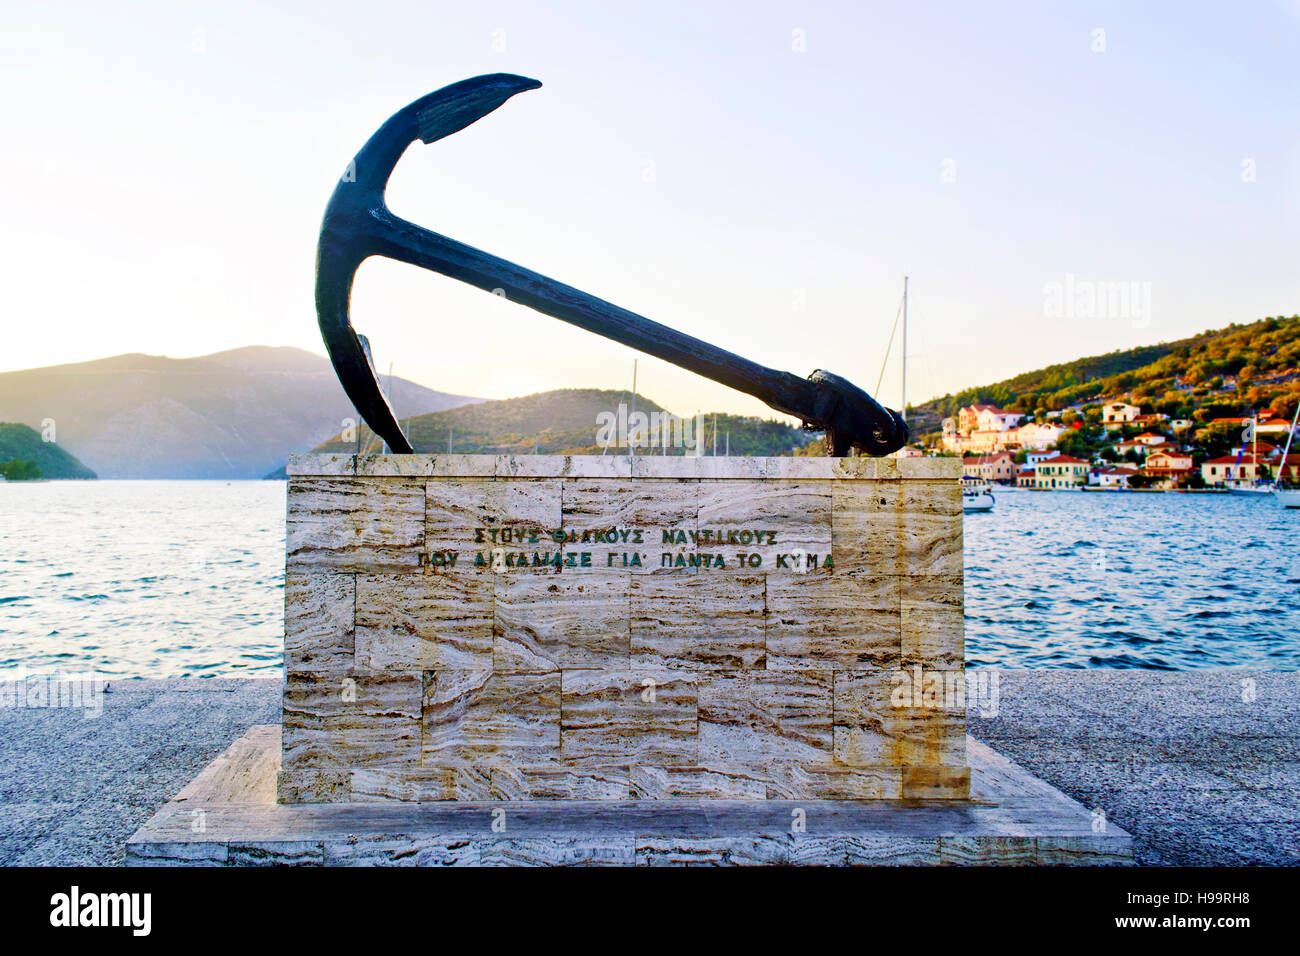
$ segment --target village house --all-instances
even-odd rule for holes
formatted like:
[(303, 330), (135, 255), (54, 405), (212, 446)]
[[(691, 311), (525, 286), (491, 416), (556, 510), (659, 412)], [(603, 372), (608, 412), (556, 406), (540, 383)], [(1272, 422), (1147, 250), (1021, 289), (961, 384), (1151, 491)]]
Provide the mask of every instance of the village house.
[(1021, 466), (1016, 476), (1015, 485), (1018, 487), (1026, 487), (1031, 488), (1035, 486), (1036, 474), (1036, 468), (1029, 466)]
[(1065, 429), (1058, 425), (1031, 422), (1019, 427), (1017, 434), (1018, 443), (1024, 450), (1031, 450), (1044, 451), (1055, 446)]
[(1017, 427), (1024, 414), (1017, 412), (1004, 410), (994, 407), (984, 407), (977, 415), (978, 430), (987, 431), (1007, 431)]
[(1257, 464), (1251, 461), (1249, 456), (1243, 457), (1238, 465), (1238, 457), (1234, 454), (1205, 461), (1201, 466), (1202, 477), (1207, 486), (1217, 486), (1244, 481), (1252, 484), (1258, 476), (1269, 474), (1270, 466), (1266, 461), (1261, 461)]
[(1149, 459), (1152, 454), (1163, 453), (1177, 453), (1183, 451), (1180, 445), (1166, 441), (1158, 443), (1148, 444), (1145, 447), (1145, 455)]
[(1239, 454), (1248, 459), (1263, 459), (1280, 451), (1277, 447), (1269, 443), (1260, 441), (1261, 442), (1248, 442), (1243, 445), (1232, 448), (1230, 452), (1234, 456)]
[(1092, 470), (1089, 474), (1089, 484), (1100, 488), (1109, 489), (1128, 488), (1128, 478), (1138, 473), (1138, 469), (1128, 466), (1103, 466)]
[(1163, 413), (1150, 413), (1141, 415), (1133, 419), (1132, 424), (1139, 427), (1154, 427), (1168, 421), (1168, 416)]
[(1036, 467), (1035, 487), (1039, 489), (1064, 489), (1081, 487), (1088, 482), (1089, 462), (1066, 455), (1057, 455), (1039, 463)]
[(959, 434), (966, 436), (980, 427), (979, 416), (983, 411), (998, 411), (996, 406), (978, 404), (961, 408), (958, 413), (957, 430)]
[(1135, 437), (1133, 441), (1149, 446), (1161, 445), (1168, 441), (1167, 437), (1161, 434), (1150, 432), (1146, 432)]
[(1118, 429), (1135, 420), (1141, 413), (1141, 408), (1135, 405), (1131, 405), (1121, 401), (1116, 401), (1103, 406), (1102, 413), (1103, 423), (1107, 429)]
[(887, 457), (900, 458), (917, 458), (924, 457), (925, 453), (923, 449), (912, 445), (906, 445), (894, 452), (890, 453)]
[(1176, 450), (1150, 452), (1140, 473), (1155, 480), (1153, 487), (1171, 488), (1186, 480), (1192, 468), (1192, 458), (1190, 454)]
[(1265, 421), (1261, 421), (1256, 428), (1256, 433), (1260, 435), (1268, 435), (1280, 437), (1284, 439), (1289, 433), (1291, 428), (1291, 423), (1285, 419), (1275, 418)]
[(1270, 459), (1269, 465), (1272, 469), (1273, 476), (1275, 481), (1286, 481), (1294, 486), (1300, 479), (1300, 453), (1292, 453), (1286, 456), (1285, 463), (1283, 462), (1281, 452)]
[(963, 473), (964, 477), (976, 478), (991, 482), (1010, 482), (1015, 474), (1016, 466), (1012, 455), (1006, 452), (969, 458), (963, 460)]

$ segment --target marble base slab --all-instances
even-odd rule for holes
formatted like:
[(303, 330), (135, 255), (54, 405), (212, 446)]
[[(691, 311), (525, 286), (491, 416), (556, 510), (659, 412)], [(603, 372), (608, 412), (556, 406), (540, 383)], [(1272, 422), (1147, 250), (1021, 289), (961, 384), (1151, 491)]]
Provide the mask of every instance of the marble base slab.
[(468, 865), (1131, 865), (1131, 835), (1110, 823), (1098, 825), (1085, 807), (968, 736), (971, 800), (544, 800), (476, 802), (278, 804), (274, 802), (281, 741), (277, 725), (252, 728), (129, 838), (126, 862), (135, 865), (382, 865), (431, 866)]

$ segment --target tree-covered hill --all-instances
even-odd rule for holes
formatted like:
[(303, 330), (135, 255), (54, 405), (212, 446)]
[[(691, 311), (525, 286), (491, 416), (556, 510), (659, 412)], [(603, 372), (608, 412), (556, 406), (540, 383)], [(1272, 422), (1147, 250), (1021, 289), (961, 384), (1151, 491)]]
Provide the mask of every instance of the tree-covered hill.
[(40, 433), (27, 425), (15, 423), (0, 423), (0, 465), (12, 462), (32, 462), (39, 473), (33, 475), (30, 468), (24, 466), (16, 469), (15, 474), (22, 477), (41, 477), (51, 479), (95, 479), (97, 475), (75, 457), (61, 448), (56, 443), (43, 441)]
[(1300, 316), (1266, 318), (1245, 325), (1235, 324), (1181, 340), (1079, 359), (1026, 373), (998, 383), (947, 395), (910, 409), (909, 422), (917, 435), (938, 431), (943, 418), (954, 415), (962, 407), (980, 402), (1030, 414), (1066, 408), (1088, 402), (1124, 399), (1143, 405), (1144, 410), (1190, 418), (1199, 410), (1212, 407), (1224, 415), (1271, 408), (1276, 415), (1290, 416), (1300, 398)]

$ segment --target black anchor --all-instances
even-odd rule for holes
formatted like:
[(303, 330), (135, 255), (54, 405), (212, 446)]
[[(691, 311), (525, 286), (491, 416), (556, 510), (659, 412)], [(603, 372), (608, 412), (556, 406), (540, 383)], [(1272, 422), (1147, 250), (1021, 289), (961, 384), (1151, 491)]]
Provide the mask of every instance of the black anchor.
[(498, 108), (513, 95), (542, 86), (537, 80), (509, 74), (491, 74), (464, 80), (424, 96), (396, 113), (363, 146), (329, 200), (321, 229), (317, 257), (316, 308), (323, 339), (340, 382), (362, 418), (397, 454), (413, 451), (379, 385), (367, 339), (352, 328), (348, 307), (355, 271), (366, 258), (377, 255), (413, 264), (492, 292), (757, 397), (776, 410), (801, 418), (804, 429), (825, 432), (827, 454), (844, 457), (852, 447), (879, 457), (901, 448), (909, 434), (901, 416), (840, 376), (818, 369), (806, 378), (761, 365), (507, 261), (421, 227), (394, 215), (384, 202), (387, 179), (407, 147), (417, 139), (427, 144), (451, 135)]

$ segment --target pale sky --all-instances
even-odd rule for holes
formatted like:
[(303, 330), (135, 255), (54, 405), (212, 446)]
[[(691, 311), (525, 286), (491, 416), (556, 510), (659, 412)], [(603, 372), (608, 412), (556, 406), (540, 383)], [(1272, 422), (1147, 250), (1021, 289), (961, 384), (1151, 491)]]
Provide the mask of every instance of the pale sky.
[[(6, 313), (0, 371), (136, 352), (189, 356), (252, 344), (295, 345), (323, 354), (313, 308), (314, 249), (324, 204), (353, 154), (390, 113), (431, 90), (476, 74), (513, 71), (544, 83), (446, 141), (411, 147), (391, 180), (388, 201), (396, 213), (754, 359), (804, 375), (823, 366), (874, 391), (905, 273), (913, 277), (908, 396), (914, 401), (1066, 360), (1300, 309), (1300, 3), (1266, 0), (1242, 2), (660, 3), (489, 2), (118, 3), (7, 4), (0, 29), (0, 195), (3, 205), (0, 287)], [(378, 366), (440, 390), (499, 399), (557, 387), (628, 388), (635, 352), (440, 276), (374, 259), (362, 268), (353, 300), (353, 324), (371, 338)], [(760, 402), (643, 356), (639, 390), (678, 413), (706, 409), (766, 414)], [(1132, 315), (1082, 315), (1046, 307), (1048, 286), (1076, 283), (1137, 283), (1151, 304)], [(885, 376), (881, 399), (898, 405), (897, 361)]]

